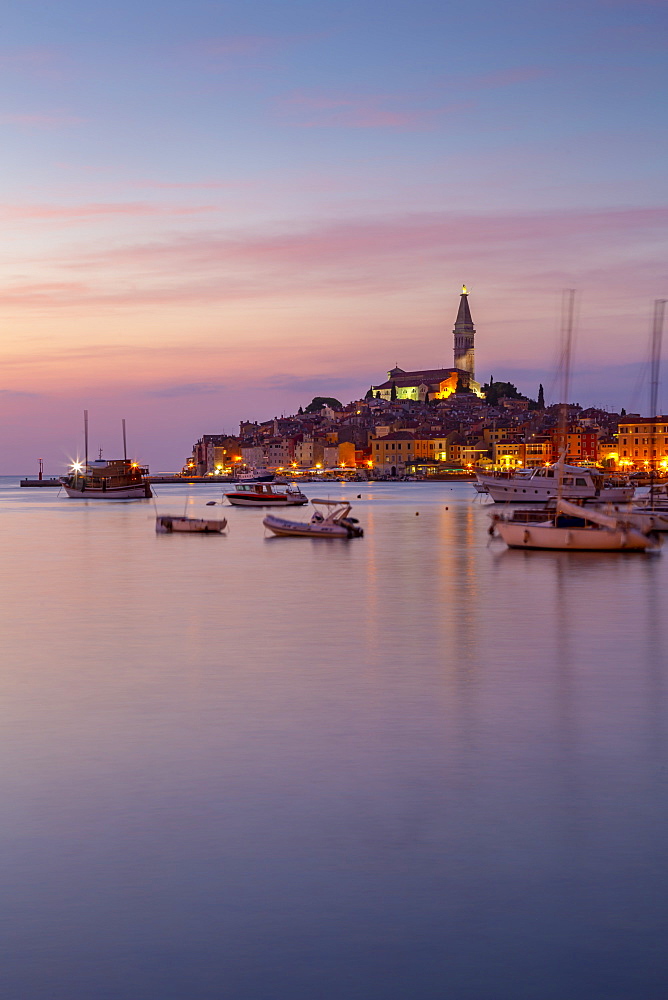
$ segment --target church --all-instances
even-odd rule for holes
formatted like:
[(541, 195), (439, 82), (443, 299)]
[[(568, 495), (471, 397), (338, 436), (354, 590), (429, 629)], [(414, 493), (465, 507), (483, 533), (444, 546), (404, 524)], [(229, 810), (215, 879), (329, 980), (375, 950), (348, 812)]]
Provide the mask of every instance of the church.
[(477, 395), (481, 395), (480, 384), (475, 381), (474, 354), (474, 344), (475, 332), (469, 305), (467, 288), (463, 285), (457, 316), (453, 330), (454, 342), (454, 364), (452, 368), (410, 371), (396, 367), (388, 372), (388, 380), (380, 384), (371, 387), (374, 397), (389, 400), (410, 400), (425, 402), (435, 399), (446, 399), (456, 391), (458, 386), (462, 389), (468, 388)]

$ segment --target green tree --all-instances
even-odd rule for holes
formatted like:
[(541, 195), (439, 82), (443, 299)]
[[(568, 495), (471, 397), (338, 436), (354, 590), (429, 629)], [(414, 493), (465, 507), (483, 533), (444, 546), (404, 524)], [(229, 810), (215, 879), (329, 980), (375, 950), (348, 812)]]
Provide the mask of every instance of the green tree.
[(397, 391), (396, 384), (392, 381), (390, 395), (390, 400), (392, 401), (396, 401), (397, 397)]
[(545, 409), (544, 394), (544, 389), (542, 384), (539, 384), (539, 389), (538, 393), (537, 406), (538, 409)]
[(310, 404), (306, 408), (304, 412), (307, 413), (312, 413), (317, 412), (325, 406), (328, 406), (333, 409), (338, 410), (343, 409), (342, 403), (333, 397), (314, 397)]

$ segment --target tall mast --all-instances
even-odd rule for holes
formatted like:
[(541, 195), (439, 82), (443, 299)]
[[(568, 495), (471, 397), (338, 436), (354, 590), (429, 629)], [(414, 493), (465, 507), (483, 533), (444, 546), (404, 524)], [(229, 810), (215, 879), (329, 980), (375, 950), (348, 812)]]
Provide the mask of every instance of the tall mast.
[(84, 410), (84, 422), (85, 464), (85, 471), (88, 467), (88, 410)]
[(127, 461), (127, 457), (126, 434), (126, 423), (124, 417), (122, 420), (123, 446), (124, 450), (124, 460)]
[(558, 428), (558, 443), (565, 448), (565, 453), (561, 453), (557, 461), (557, 497), (561, 498), (563, 487), (563, 465), (568, 456), (568, 396), (570, 389), (570, 376), (574, 318), (575, 289), (568, 289), (563, 292), (562, 305), (562, 320), (561, 393), (562, 399), (560, 408)]
[(650, 417), (654, 419), (658, 414), (658, 393), (664, 316), (666, 300), (657, 298), (654, 303), (654, 314), (652, 331), (651, 352), (650, 397)]

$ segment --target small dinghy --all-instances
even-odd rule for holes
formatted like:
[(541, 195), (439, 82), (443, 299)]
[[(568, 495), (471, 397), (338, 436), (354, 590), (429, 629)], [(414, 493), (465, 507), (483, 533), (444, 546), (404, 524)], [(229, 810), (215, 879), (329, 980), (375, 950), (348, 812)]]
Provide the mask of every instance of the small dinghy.
[(156, 533), (169, 533), (176, 532), (191, 533), (218, 534), (223, 533), (227, 525), (227, 519), (206, 519), (183, 516), (159, 515), (156, 519)]
[(268, 514), (263, 521), (264, 526), (277, 536), (289, 536), (319, 538), (336, 538), (349, 539), (363, 536), (363, 531), (356, 518), (350, 517), (351, 504), (344, 500), (331, 500), (313, 499), (311, 502), (315, 509), (309, 522), (296, 522)]

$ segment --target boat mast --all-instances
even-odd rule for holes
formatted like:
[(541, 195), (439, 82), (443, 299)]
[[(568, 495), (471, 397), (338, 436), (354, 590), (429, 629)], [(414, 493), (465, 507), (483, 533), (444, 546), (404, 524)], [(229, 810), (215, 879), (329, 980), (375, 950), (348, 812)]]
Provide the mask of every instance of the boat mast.
[(126, 434), (126, 423), (124, 417), (122, 420), (123, 448), (124, 446), (124, 460), (127, 461), (127, 457)]
[(562, 304), (562, 345), (561, 368), (561, 394), (562, 400), (559, 413), (558, 436), (559, 446), (562, 450), (557, 460), (557, 498), (561, 499), (563, 491), (563, 466), (568, 457), (568, 396), (570, 389), (570, 375), (574, 319), (575, 289), (568, 289), (563, 291)]
[(84, 410), (84, 433), (85, 455), (85, 467), (84, 465), (85, 472), (87, 472), (88, 466), (88, 410)]
[(654, 509), (654, 480), (656, 468), (656, 428), (658, 417), (658, 396), (663, 328), (666, 299), (657, 299), (654, 303), (654, 313), (652, 329), (651, 351), (650, 386), (650, 418), (652, 422), (650, 473), (650, 487), (651, 509)]

